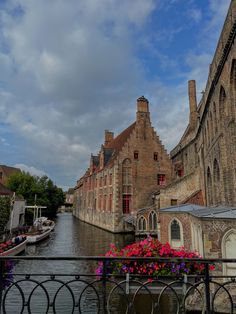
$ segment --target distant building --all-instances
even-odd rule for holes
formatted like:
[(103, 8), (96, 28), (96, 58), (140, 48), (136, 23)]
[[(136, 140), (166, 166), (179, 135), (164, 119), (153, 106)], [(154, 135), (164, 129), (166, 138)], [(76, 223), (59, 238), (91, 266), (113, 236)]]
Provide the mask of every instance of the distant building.
[(74, 202), (74, 188), (70, 188), (65, 194), (65, 206), (67, 206), (72, 207)]
[(4, 185), (7, 183), (7, 179), (13, 174), (15, 173), (19, 173), (22, 171), (18, 168), (12, 167), (4, 165), (0, 165), (0, 183)]
[(150, 117), (148, 100), (142, 96), (137, 101), (137, 110), (136, 121), (116, 137), (110, 131), (106, 130), (104, 143), (101, 147), (99, 154), (95, 156), (91, 155), (90, 166), (83, 177), (78, 180), (75, 190), (75, 207), (74, 214), (82, 220), (113, 232), (123, 232), (129, 230), (129, 226), (125, 222), (129, 215), (135, 214), (138, 209), (153, 202), (153, 192), (162, 188), (170, 182), (171, 176), (171, 163), (168, 155), (165, 149), (151, 124)]

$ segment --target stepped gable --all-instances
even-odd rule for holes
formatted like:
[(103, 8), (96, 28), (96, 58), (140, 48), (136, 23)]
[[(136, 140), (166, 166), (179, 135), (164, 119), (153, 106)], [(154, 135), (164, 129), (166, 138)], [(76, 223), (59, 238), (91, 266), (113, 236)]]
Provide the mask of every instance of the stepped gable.
[(113, 156), (114, 158), (117, 154), (122, 148), (130, 135), (134, 129), (136, 125), (136, 122), (135, 122), (132, 124), (121, 133), (115, 138), (107, 145), (106, 144), (105, 149), (112, 149), (114, 150), (114, 154)]

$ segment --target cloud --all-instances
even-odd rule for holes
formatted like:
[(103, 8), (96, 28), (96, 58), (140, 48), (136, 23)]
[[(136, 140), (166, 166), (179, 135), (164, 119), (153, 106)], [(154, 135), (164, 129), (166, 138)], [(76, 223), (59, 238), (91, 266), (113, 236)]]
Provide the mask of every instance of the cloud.
[(42, 177), (40, 176), (48, 175), (42, 170), (36, 169), (35, 167), (26, 165), (24, 164), (15, 164), (14, 167), (19, 168), (23, 171), (26, 172), (30, 173), (32, 175)]
[[(150, 99), (153, 123), (167, 148), (172, 148), (178, 141), (187, 123), (188, 115), (187, 80), (196, 77), (201, 87), (206, 78), (209, 60), (211, 56), (204, 41), (199, 40), (199, 46), (204, 47), (200, 50), (196, 47), (184, 51), (185, 65), (179, 64), (179, 60), (161, 49), (164, 40), (167, 47), (177, 35), (181, 35), (186, 26), (170, 27), (163, 20), (163, 27), (157, 27), (154, 18), (161, 19), (161, 14), (165, 7), (163, 3), (168, 4), (168, 11), (172, 6), (179, 7), (181, 1), (127, 0), (79, 0), (71, 0), (69, 6), (66, 0), (51, 1), (43, 0), (39, 1), (9, 0), (0, 10), (0, 68), (1, 72), (0, 87), (0, 122), (15, 135), (15, 139), (6, 138), (11, 147), (18, 147), (15, 155), (11, 154), (12, 163), (47, 173), (58, 185), (65, 186), (73, 185), (88, 166), (90, 154), (98, 151), (103, 140), (104, 129), (110, 129), (117, 134), (135, 120), (136, 99), (143, 94)], [(189, 1), (186, 8), (194, 21), (204, 26), (199, 31), (200, 37), (207, 29), (219, 29), (224, 17), (220, 10), (226, 10), (223, 1), (217, 0), (219, 8), (210, 0), (210, 21), (206, 24), (202, 23), (203, 16), (200, 8), (193, 5), (195, 1)], [(177, 81), (174, 86), (161, 82), (159, 75), (160, 68)], [(154, 69), (158, 72), (150, 79), (149, 75)], [(7, 137), (0, 133), (1, 138)], [(152, 65), (150, 59), (155, 59)]]
[(188, 14), (191, 19), (196, 23), (199, 23), (201, 21), (202, 17), (202, 11), (198, 8), (191, 8), (190, 10), (189, 8)]

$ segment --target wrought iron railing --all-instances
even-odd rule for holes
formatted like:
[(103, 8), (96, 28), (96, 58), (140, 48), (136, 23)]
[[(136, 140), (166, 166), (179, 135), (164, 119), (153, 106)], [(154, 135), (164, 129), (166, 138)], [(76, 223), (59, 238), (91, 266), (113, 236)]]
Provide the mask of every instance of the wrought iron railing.
[[(188, 259), (146, 258), (121, 258), (99, 257), (41, 257), (26, 256), (22, 257), (0, 257), (0, 313), (41, 313), (117, 313), (121, 314), (138, 313), (189, 313), (193, 311), (200, 313), (235, 313), (236, 297), (236, 276), (233, 272), (236, 259)], [(200, 263), (205, 266), (202, 273), (197, 275), (162, 276), (154, 277), (135, 274), (111, 274), (110, 267), (111, 263), (122, 263), (127, 262), (148, 263), (154, 262), (167, 263)], [(6, 265), (10, 261), (14, 261), (13, 278), (5, 276)], [(232, 276), (222, 276), (222, 265), (231, 270)], [(98, 263), (102, 263), (102, 271), (99, 275), (94, 273)], [(211, 271), (210, 264), (214, 264), (216, 269)], [(65, 272), (57, 272), (62, 268)]]

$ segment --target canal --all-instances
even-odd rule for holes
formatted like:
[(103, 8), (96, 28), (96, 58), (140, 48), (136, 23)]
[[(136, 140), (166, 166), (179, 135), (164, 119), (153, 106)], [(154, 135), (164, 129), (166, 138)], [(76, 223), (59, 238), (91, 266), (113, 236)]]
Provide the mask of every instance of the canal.
[[(126, 245), (135, 241), (135, 237), (131, 234), (124, 235), (111, 233), (82, 222), (75, 218), (69, 213), (62, 213), (57, 215), (55, 230), (51, 233), (49, 238), (35, 245), (29, 245), (26, 247), (25, 256), (53, 256), (57, 257), (66, 256), (95, 256), (104, 255), (109, 248), (112, 242), (121, 248)], [(45, 260), (41, 261), (25, 260), (16, 262), (14, 272), (18, 274), (38, 274), (40, 281), (44, 280), (43, 274), (63, 274), (94, 273), (98, 263), (85, 261), (53, 261)], [(28, 313), (27, 308), (21, 313), (21, 298), (18, 289), (14, 288), (9, 296), (14, 296), (15, 302), (7, 301), (7, 314)], [(39, 290), (32, 299), (31, 305), (32, 305), (31, 313), (46, 313), (46, 305), (42, 301), (46, 296)], [(61, 297), (58, 297), (56, 313), (66, 314), (67, 313), (72, 313), (71, 309), (65, 305), (71, 302), (70, 297), (67, 293), (66, 289), (62, 289), (61, 293)], [(94, 309), (91, 301), (88, 297), (82, 312), (92, 314), (97, 313)], [(28, 281), (22, 284), (26, 296), (28, 288), (28, 294), (32, 291), (34, 284), (30, 285)], [(52, 282), (50, 282), (49, 290), (52, 289)], [(119, 309), (113, 313), (121, 313)], [(38, 296), (41, 292), (42, 296)]]
[[(52, 313), (63, 314), (78, 313), (78, 307), (71, 306), (71, 296), (66, 285), (61, 289), (61, 284), (58, 285), (60, 279), (62, 281), (66, 278), (60, 275), (68, 275), (68, 281), (72, 274), (94, 274), (97, 267), (97, 262), (81, 261), (69, 260), (65, 261), (51, 260), (26, 260), (22, 261), (17, 261), (14, 267), (15, 278), (21, 274), (34, 274), (23, 281), (19, 285), (12, 289), (6, 304), (6, 314), (29, 313), (35, 314)], [(28, 245), (25, 252), (25, 256), (52, 256), (56, 257), (69, 256), (95, 256), (104, 255), (109, 248), (111, 243), (114, 243), (117, 247), (121, 248), (128, 244), (135, 242), (135, 237), (131, 234), (113, 234), (111, 233), (82, 222), (75, 218), (69, 213), (62, 213), (57, 216), (55, 230), (51, 233), (49, 238), (36, 245)], [(172, 293), (163, 297), (157, 313), (168, 314), (178, 313), (176, 297)], [(97, 313), (97, 304), (94, 300), (94, 291), (87, 289), (84, 299), (79, 303), (84, 305), (80, 313), (87, 314), (93, 314)], [(127, 302), (124, 303), (124, 298), (116, 294), (110, 305), (110, 313), (115, 314), (121, 314), (126, 313)], [(151, 313), (150, 302), (150, 295), (141, 295), (136, 301), (136, 314), (142, 314)], [(50, 292), (49, 298), (51, 299), (53, 295), (57, 294), (54, 310), (51, 305), (49, 311), (47, 309), (47, 301), (45, 297), (45, 292), (40, 285), (35, 289), (34, 275), (36, 276), (36, 282), (43, 282), (43, 286)], [(82, 288), (81, 283), (70, 285), (77, 299), (80, 294)], [(21, 285), (24, 292), (25, 299), (23, 301), (19, 288)], [(56, 280), (49, 275), (46, 280), (44, 274), (56, 274)], [(25, 305), (30, 295), (30, 307)]]

